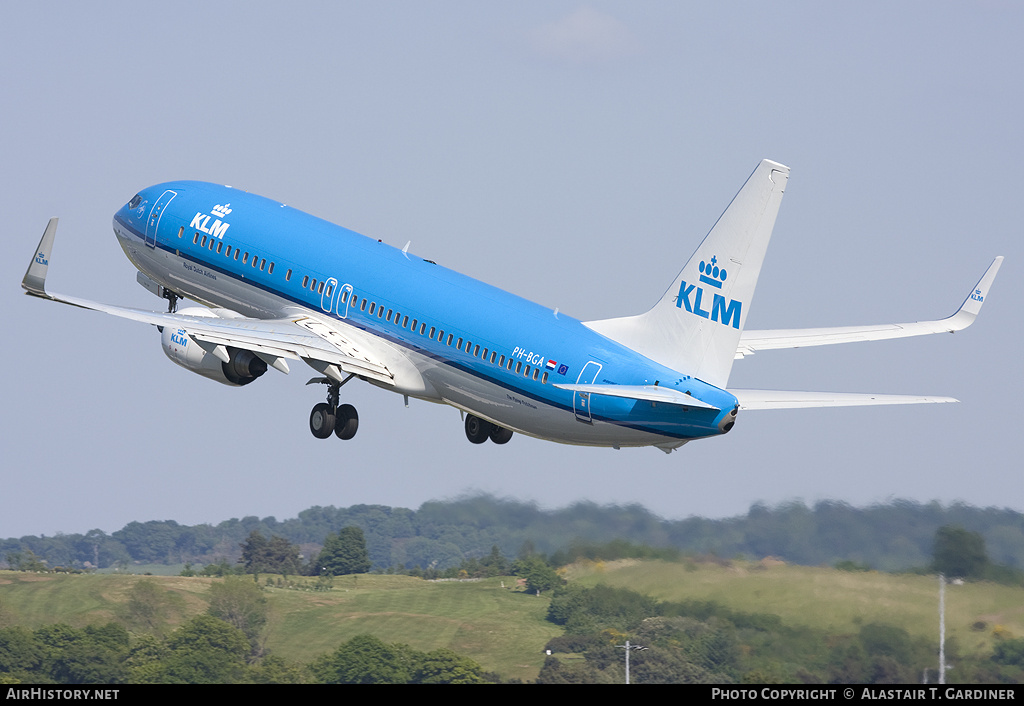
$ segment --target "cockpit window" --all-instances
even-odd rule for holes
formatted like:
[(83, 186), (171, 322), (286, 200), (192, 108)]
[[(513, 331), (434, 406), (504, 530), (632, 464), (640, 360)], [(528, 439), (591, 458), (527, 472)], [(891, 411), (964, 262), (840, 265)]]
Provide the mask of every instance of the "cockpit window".
[(136, 194), (128, 203), (128, 208), (133, 209), (137, 207), (141, 202), (142, 198), (140, 194)]

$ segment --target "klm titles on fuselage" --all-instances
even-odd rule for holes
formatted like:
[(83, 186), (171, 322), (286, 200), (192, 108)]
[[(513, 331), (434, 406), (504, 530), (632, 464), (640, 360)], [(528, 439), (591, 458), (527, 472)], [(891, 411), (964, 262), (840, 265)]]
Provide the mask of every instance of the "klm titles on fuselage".
[(198, 211), (191, 222), (189, 228), (209, 235), (222, 240), (224, 234), (230, 225), (220, 220), (231, 213), (230, 203), (222, 205), (218, 204), (211, 209), (212, 215), (208, 215)]
[[(702, 304), (706, 302), (705, 289), (697, 284), (688, 284), (685, 280), (681, 280), (678, 294), (676, 298), (676, 306), (701, 317), (738, 329), (740, 324), (742, 302), (730, 299), (727, 301), (721, 294), (713, 293), (710, 311), (702, 308)], [(726, 270), (718, 267), (717, 257), (713, 256), (708, 264), (702, 260), (699, 264), (699, 281), (720, 290), (728, 274)]]

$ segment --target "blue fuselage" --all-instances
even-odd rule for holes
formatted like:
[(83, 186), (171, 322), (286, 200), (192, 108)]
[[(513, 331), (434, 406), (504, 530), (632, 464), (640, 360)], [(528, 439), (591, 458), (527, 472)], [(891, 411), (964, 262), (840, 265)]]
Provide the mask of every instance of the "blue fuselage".
[[(143, 190), (114, 216), (114, 229), (127, 255), (141, 271), (167, 288), (208, 305), (259, 319), (280, 319), (300, 313), (315, 316), (338, 327), (353, 327), (374, 344), (374, 354), (389, 361), (400, 359), (411, 372), (385, 388), (422, 399), (449, 404), (516, 431), (560, 442), (603, 446), (676, 445), (687, 440), (721, 434), (726, 416), (737, 404), (732, 394), (663, 366), (593, 331), (581, 322), (398, 249), (265, 198), (229, 187), (187, 181), (166, 183)], [(656, 385), (688, 393), (721, 411), (558, 389), (555, 384)]]

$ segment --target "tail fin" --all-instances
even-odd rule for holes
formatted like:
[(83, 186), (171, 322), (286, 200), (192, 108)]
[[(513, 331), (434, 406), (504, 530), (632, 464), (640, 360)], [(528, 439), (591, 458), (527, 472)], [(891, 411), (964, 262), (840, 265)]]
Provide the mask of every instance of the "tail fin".
[(789, 167), (764, 159), (757, 167), (658, 303), (646, 313), (635, 316), (586, 322), (588, 327), (617, 342), (627, 346), (655, 361), (719, 387), (726, 386), (789, 174)]

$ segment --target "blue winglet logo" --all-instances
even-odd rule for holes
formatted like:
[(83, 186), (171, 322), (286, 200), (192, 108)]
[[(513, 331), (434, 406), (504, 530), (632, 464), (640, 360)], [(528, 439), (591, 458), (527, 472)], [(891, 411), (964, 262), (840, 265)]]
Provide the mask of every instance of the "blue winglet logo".
[(35, 262), (41, 265), (48, 265), (48, 261), (46, 258), (44, 253), (39, 252), (35, 258)]
[(980, 289), (976, 289), (974, 293), (970, 297), (973, 301), (983, 302), (984, 298)]

